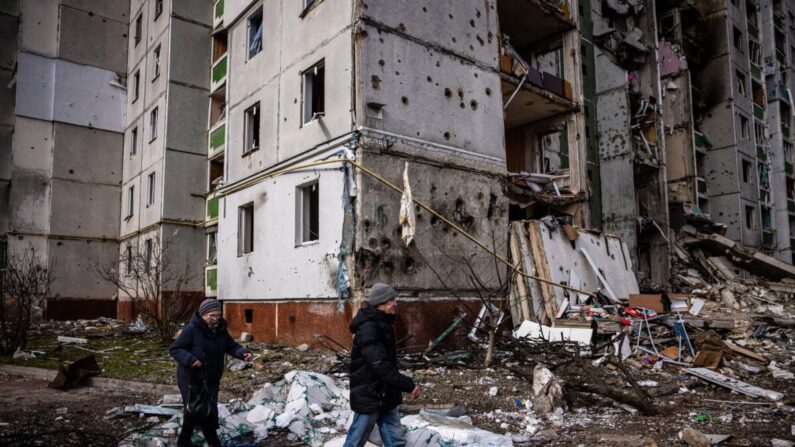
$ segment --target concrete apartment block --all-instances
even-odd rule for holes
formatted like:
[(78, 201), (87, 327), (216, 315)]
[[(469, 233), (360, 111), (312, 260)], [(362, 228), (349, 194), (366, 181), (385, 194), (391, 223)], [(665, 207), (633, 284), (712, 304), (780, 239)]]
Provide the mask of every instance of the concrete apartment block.
[(37, 2), (3, 1), (0, 17), (2, 47), (0, 59), (1, 104), (0, 121), (0, 229), (3, 254), (15, 255), (33, 246), (52, 272), (54, 280), (46, 305), (46, 315), (51, 318), (84, 318), (115, 315), (115, 289), (95, 273), (96, 265), (113, 260), (118, 252), (118, 216), (120, 192), (122, 146), (126, 96), (125, 79), (127, 29), (128, 25), (127, 2), (112, 2), (106, 5), (83, 1), (52, 0)]

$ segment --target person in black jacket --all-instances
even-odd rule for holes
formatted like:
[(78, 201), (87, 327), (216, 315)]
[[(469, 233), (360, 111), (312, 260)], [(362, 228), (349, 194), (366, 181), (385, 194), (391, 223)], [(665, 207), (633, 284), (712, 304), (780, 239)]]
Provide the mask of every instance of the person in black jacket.
[(410, 393), (413, 398), (419, 397), (420, 389), (411, 378), (400, 373), (398, 367), (394, 333), (392, 325), (397, 316), (397, 292), (390, 285), (375, 283), (367, 298), (367, 307), (360, 309), (350, 324), (350, 331), (355, 334), (351, 354), (350, 377), (350, 403), (355, 415), (343, 447), (363, 447), (373, 429), (377, 423), (384, 447), (396, 447), (405, 446), (405, 439), (398, 408), (402, 401), (402, 392)]
[(189, 391), (193, 386), (195, 390), (201, 387), (202, 380), (206, 380), (207, 386), (212, 398), (212, 412), (206, 420), (196, 421), (185, 415), (182, 428), (177, 443), (178, 447), (190, 446), (194, 426), (199, 425), (207, 443), (211, 447), (222, 446), (217, 435), (218, 422), (217, 401), (221, 377), (224, 369), (224, 355), (228, 354), (236, 358), (251, 362), (253, 355), (234, 340), (227, 331), (227, 324), (221, 315), (222, 303), (215, 299), (206, 299), (200, 305), (199, 309), (185, 327), (170, 348), (170, 354), (178, 362), (177, 379), (184, 405), (188, 402)]

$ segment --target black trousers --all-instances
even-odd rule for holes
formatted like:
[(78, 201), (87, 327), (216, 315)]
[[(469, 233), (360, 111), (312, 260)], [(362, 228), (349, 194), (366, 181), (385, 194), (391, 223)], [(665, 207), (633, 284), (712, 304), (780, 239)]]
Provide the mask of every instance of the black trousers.
[[(207, 443), (210, 447), (221, 446), (217, 433), (218, 425), (218, 414), (217, 404), (212, 406), (212, 411), (207, 419), (203, 421), (195, 421), (185, 415), (182, 427), (177, 443), (178, 447), (185, 447), (192, 446), (191, 439), (194, 429), (197, 428), (201, 430)], [(185, 414), (185, 410), (183, 407), (183, 414)]]

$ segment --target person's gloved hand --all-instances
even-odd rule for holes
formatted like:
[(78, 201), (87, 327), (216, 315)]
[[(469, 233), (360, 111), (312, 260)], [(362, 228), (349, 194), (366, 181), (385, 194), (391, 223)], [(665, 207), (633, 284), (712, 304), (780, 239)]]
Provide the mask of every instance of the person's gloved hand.
[(419, 397), (421, 393), (420, 387), (419, 385), (415, 385), (415, 387), (412, 391), (410, 396), (414, 399), (420, 398)]
[(247, 362), (249, 362), (253, 361), (254, 357), (252, 353), (250, 352), (246, 352), (243, 357), (243, 360)]
[(197, 359), (191, 364), (191, 368), (199, 368), (202, 366), (202, 362), (201, 361)]

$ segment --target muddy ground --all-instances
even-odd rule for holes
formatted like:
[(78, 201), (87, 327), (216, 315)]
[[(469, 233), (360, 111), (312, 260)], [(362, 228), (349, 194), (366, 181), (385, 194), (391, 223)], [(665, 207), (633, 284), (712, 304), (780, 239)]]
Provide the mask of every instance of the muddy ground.
[[(479, 368), (483, 358), (478, 354), (460, 361), (447, 362), (445, 366), (423, 363), (420, 356), (411, 357), (414, 367), (407, 370), (423, 388), (421, 399), (405, 401), (403, 413), (413, 413), (422, 408), (464, 405), (476, 426), (493, 432), (514, 434), (515, 445), (596, 446), (684, 445), (676, 436), (684, 427), (692, 427), (704, 433), (734, 435), (724, 445), (767, 446), (774, 439), (795, 440), (793, 429), (795, 418), (791, 405), (795, 404), (795, 380), (774, 378), (763, 368), (760, 373), (737, 373), (737, 378), (758, 386), (784, 393), (783, 403), (777, 404), (736, 394), (687, 375), (677, 368), (669, 366), (660, 371), (636, 358), (626, 360), (639, 380), (657, 382), (646, 388), (660, 412), (658, 416), (643, 416), (618, 407), (612, 400), (594, 395), (580, 395), (570, 401), (562, 416), (545, 417), (517, 408), (516, 399), (530, 399), (532, 384), (518, 376), (516, 359), (502, 358), (491, 368)], [(128, 432), (154, 425), (155, 421), (133, 414), (106, 420), (106, 411), (136, 403), (155, 404), (161, 396), (127, 389), (112, 390), (84, 387), (68, 391), (59, 391), (46, 388), (46, 382), (0, 375), (0, 445), (95, 446), (113, 446)], [(114, 349), (97, 357), (107, 376), (146, 382), (174, 383), (174, 365), (164, 358), (168, 351), (147, 334), (129, 333), (122, 326), (101, 331), (70, 328), (70, 335), (89, 337), (89, 344), (80, 350), (66, 346), (58, 348), (53, 339), (62, 329), (44, 328), (31, 341), (31, 349), (43, 352), (34, 359), (0, 358), (0, 362), (51, 368), (62, 361), (85, 355), (88, 351)], [(329, 373), (345, 371), (344, 357), (328, 350), (315, 347), (302, 351), (295, 347), (251, 343), (252, 351), (261, 354), (256, 367), (224, 374), (221, 399), (247, 398), (262, 384), (280, 379), (284, 373), (298, 369)], [(260, 446), (296, 446), (301, 444), (284, 433), (273, 432)], [(742, 369), (730, 362), (724, 372), (733, 372)], [(58, 408), (67, 408), (66, 413), (59, 418)], [(497, 387), (496, 396), (489, 395), (491, 387)]]

